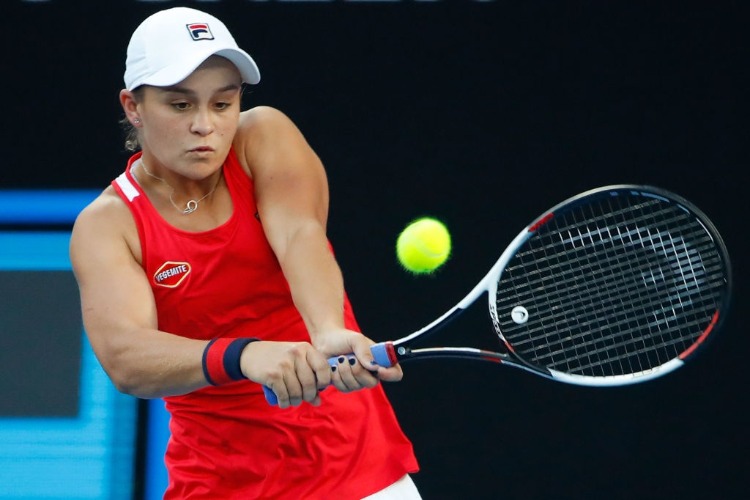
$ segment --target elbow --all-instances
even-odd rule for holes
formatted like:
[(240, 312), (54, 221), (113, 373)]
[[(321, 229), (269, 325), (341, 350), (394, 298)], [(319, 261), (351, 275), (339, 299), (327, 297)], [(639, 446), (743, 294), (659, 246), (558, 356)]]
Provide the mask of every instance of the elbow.
[(107, 376), (117, 391), (123, 394), (143, 399), (150, 399), (161, 397), (154, 377), (149, 377), (149, 371), (144, 367), (142, 353), (127, 343), (108, 341), (99, 341), (103, 336), (93, 337), (89, 336), (96, 357)]
[(142, 399), (154, 399), (162, 396), (153, 382), (149, 382), (141, 370), (127, 362), (115, 358), (101, 363), (107, 375), (117, 391), (123, 394)]
[(132, 370), (120, 369), (105, 370), (117, 391), (123, 394), (143, 399), (152, 399), (158, 397), (148, 385), (143, 382)]

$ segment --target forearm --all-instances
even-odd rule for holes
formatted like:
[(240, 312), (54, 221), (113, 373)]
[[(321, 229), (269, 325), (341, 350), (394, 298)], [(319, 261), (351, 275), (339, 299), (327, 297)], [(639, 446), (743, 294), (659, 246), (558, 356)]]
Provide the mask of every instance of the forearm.
[(202, 370), (202, 355), (207, 342), (182, 337), (155, 330), (143, 329), (135, 329), (121, 334), (109, 335), (109, 339), (99, 337), (100, 341), (93, 344), (102, 365), (119, 391), (141, 398), (154, 398), (185, 394), (208, 385)]
[(284, 274), (289, 284), (293, 300), (305, 323), (314, 342), (316, 335), (325, 330), (344, 328), (343, 310), (344, 298), (344, 289), (342, 273), (328, 245), (326, 235), (320, 227), (312, 226), (297, 230), (290, 240), (283, 257), (280, 261)]

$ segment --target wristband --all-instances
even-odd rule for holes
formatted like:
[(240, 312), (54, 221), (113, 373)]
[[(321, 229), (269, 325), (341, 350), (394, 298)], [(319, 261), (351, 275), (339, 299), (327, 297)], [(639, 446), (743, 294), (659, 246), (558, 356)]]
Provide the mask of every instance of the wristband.
[(202, 366), (204, 375), (209, 384), (216, 386), (240, 380), (246, 379), (242, 373), (240, 366), (240, 360), (241, 354), (245, 346), (261, 339), (253, 338), (217, 338), (210, 341), (205, 348), (202, 357)]

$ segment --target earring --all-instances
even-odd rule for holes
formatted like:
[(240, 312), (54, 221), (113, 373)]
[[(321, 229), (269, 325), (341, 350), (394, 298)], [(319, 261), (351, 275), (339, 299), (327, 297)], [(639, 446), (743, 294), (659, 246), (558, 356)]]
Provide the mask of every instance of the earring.
[(135, 125), (140, 125), (141, 121), (141, 119), (139, 118), (134, 118), (133, 123)]

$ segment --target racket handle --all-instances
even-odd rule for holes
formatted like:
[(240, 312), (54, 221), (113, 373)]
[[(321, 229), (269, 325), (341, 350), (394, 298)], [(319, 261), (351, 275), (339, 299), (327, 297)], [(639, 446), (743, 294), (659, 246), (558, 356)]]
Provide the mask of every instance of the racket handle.
[[(381, 343), (371, 346), (371, 352), (377, 365), (384, 367), (391, 367), (396, 363), (395, 354), (392, 343), (388, 342)], [(268, 386), (263, 386), (263, 389), (266, 400), (270, 405), (275, 406), (278, 404), (278, 400), (274, 392)], [(341, 356), (336, 356), (328, 359), (328, 362), (331, 367), (337, 366), (338, 360)], [(354, 354), (348, 354), (347, 359), (354, 359)]]

